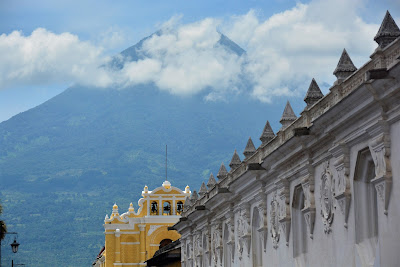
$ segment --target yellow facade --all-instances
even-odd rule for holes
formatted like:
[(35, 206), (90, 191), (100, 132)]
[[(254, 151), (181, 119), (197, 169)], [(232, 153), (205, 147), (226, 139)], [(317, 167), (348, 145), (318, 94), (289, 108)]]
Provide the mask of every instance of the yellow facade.
[(190, 196), (190, 190), (188, 186), (183, 191), (178, 188), (174, 187), (166, 180), (161, 186), (150, 192), (146, 185), (142, 193), (143, 198), (138, 201), (139, 208), (136, 213), (131, 202), (128, 211), (120, 215), (118, 211), (118, 206), (114, 204), (111, 216), (106, 215), (104, 227), (105, 229), (105, 250), (93, 265), (97, 267), (126, 266), (146, 266), (145, 261), (153, 256), (156, 251), (160, 248), (160, 244), (165, 244), (171, 241), (177, 240), (181, 236), (175, 231), (167, 228), (177, 223), (180, 217), (186, 197)]

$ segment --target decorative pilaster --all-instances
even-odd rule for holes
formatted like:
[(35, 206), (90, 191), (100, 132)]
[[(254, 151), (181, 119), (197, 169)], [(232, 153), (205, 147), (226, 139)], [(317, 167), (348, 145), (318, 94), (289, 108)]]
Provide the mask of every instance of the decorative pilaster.
[(344, 217), (344, 227), (347, 228), (348, 226), (348, 218), (350, 206), (351, 199), (350, 180), (349, 182), (350, 163), (349, 150), (348, 146), (344, 143), (340, 143), (330, 149), (330, 151), (335, 160), (333, 164), (335, 169), (337, 173), (337, 178), (333, 181), (334, 191), (334, 196), (336, 200), (340, 210)]
[(375, 186), (379, 197), (383, 203), (384, 209), (384, 214), (387, 215), (392, 183), (392, 178), (390, 158), (390, 141), (389, 126), (386, 121), (380, 120), (377, 124), (368, 131), (372, 137), (372, 138), (369, 144), (369, 148), (375, 165), (375, 178), (371, 181)]
[(146, 245), (145, 238), (145, 231), (146, 225), (138, 225), (140, 232), (140, 258), (141, 262), (145, 262), (146, 260), (146, 250), (145, 243)]
[(286, 244), (287, 247), (289, 245), (290, 227), (291, 222), (290, 205), (290, 194), (289, 183), (287, 179), (282, 178), (277, 182), (278, 194), (279, 210), (278, 208), (279, 213), (278, 217), (280, 226), (285, 238)]
[(310, 238), (312, 239), (313, 237), (313, 233), (315, 222), (315, 212), (316, 214), (315, 203), (314, 190), (315, 184), (314, 177), (313, 172), (314, 174), (314, 169), (310, 163), (308, 163), (306, 168), (304, 177), (303, 178), (301, 183), (305, 198), (304, 205), (304, 209), (303, 207), (302, 212), (306, 221), (308, 227), (309, 233)]
[(115, 234), (115, 263), (120, 263), (121, 261), (121, 257), (120, 244), (121, 246), (120, 237), (120, 229), (116, 229)]

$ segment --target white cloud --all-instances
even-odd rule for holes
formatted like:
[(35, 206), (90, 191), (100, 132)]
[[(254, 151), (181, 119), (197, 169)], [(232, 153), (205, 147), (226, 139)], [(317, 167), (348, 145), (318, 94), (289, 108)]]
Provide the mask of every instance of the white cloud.
[(108, 85), (112, 80), (108, 73), (98, 67), (107, 62), (108, 58), (102, 56), (102, 48), (80, 40), (77, 36), (69, 33), (55, 34), (39, 27), (28, 36), (24, 36), (20, 31), (15, 31), (9, 34), (4, 34), (0, 35), (0, 58), (2, 59), (0, 65), (0, 88), (6, 88), (21, 85), (35, 85), (65, 82), (75, 82), (100, 86)]
[[(308, 4), (297, 4), (294, 8), (272, 16), (264, 21), (259, 21), (254, 10), (240, 17), (236, 17), (226, 30), (228, 36), (238, 36), (242, 46), (246, 47), (248, 60), (245, 70), (246, 75), (250, 77), (254, 84), (252, 95), (260, 100), (268, 102), (276, 96), (288, 95), (297, 95), (306, 91), (312, 77), (316, 78), (317, 82), (333, 82), (335, 78), (332, 73), (335, 68), (343, 48), (346, 48), (356, 65), (367, 61), (376, 45), (372, 40), (379, 25), (371, 25), (364, 22), (357, 14), (357, 7), (362, 1), (340, 1), (313, 1)], [(246, 32), (246, 38), (240, 38), (242, 32)], [(245, 24), (247, 31), (243, 30)]]
[[(160, 89), (169, 91), (170, 93), (184, 95), (197, 93), (207, 89), (219, 92), (234, 89), (239, 75), (241, 72), (241, 60), (239, 56), (228, 52), (222, 47), (217, 45), (221, 35), (216, 31), (219, 21), (208, 18), (192, 24), (182, 25), (178, 25), (175, 20), (172, 28), (170, 22), (159, 35), (154, 35), (143, 43), (142, 51), (139, 51), (148, 56), (156, 66), (151, 73), (147, 72), (145, 76), (147, 82), (153, 81)], [(134, 64), (137, 70), (148, 69), (148, 62), (144, 60), (136, 63), (129, 63), (124, 66), (123, 71), (127, 68)], [(142, 78), (130, 71), (127, 77), (131, 85), (142, 82)], [(210, 97), (207, 99), (214, 99)]]
[[(314, 0), (307, 4), (298, 4), (293, 8), (274, 15), (267, 19), (262, 19), (253, 11), (224, 20), (209, 18), (190, 24), (181, 24), (179, 16), (172, 18), (161, 26), (161, 33), (144, 41), (141, 53), (147, 56), (139, 61), (126, 63), (120, 71), (98, 68), (108, 62), (109, 58), (105, 54), (104, 47), (114, 46), (124, 40), (120, 32), (111, 30), (105, 33), (109, 40), (103, 41), (98, 45), (82, 41), (75, 35), (69, 33), (55, 34), (43, 29), (37, 29), (28, 37), (17, 31), (7, 34), (0, 35), (0, 88), (21, 84), (26, 85), (67, 81), (102, 87), (117, 85), (121, 87), (144, 83), (153, 83), (161, 89), (174, 94), (186, 95), (206, 92), (206, 100), (221, 100), (229, 94), (236, 94), (245, 91), (261, 101), (268, 102), (275, 97), (304, 94), (313, 76), (320, 83), (325, 82), (332, 83), (335, 78), (332, 74), (343, 48), (347, 49), (354, 63), (358, 66), (367, 61), (368, 57), (376, 46), (373, 39), (379, 25), (366, 23), (358, 14), (362, 0), (349, 1), (345, 0)], [(228, 51), (223, 47), (217, 44), (220, 37), (217, 28), (233, 40), (246, 49), (247, 53), (241, 57)], [(248, 88), (240, 87), (243, 78), (250, 82)]]

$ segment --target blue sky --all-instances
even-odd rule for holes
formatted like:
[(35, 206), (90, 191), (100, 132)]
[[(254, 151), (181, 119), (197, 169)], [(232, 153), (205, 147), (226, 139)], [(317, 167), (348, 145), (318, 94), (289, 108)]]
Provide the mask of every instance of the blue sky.
[[(18, 113), (40, 104), (76, 82), (107, 88), (111, 84), (136, 84), (146, 82), (154, 82), (163, 90), (176, 94), (197, 94), (209, 87), (219, 85), (219, 89), (211, 92), (206, 98), (215, 101), (226, 97), (235, 86), (237, 75), (246, 74), (252, 81), (249, 95), (267, 104), (279, 97), (301, 99), (311, 78), (315, 77), (318, 82), (330, 84), (334, 81), (332, 72), (343, 48), (345, 46), (357, 67), (365, 63), (376, 45), (372, 40), (387, 9), (399, 25), (400, 1), (388, 0), (325, 0), (303, 1), (275, 0), (222, 1), (218, 0), (202, 1), (100, 1), (0, 0), (0, 70), (3, 74), (0, 78), (0, 122)], [(167, 29), (161, 37), (146, 44), (146, 50), (152, 57), (137, 64), (127, 65), (121, 73), (98, 73), (96, 67), (114, 55), (161, 28)], [(214, 49), (215, 37), (212, 29), (221, 31), (248, 51), (248, 59), (236, 58)], [(203, 69), (214, 59), (208, 72)], [(179, 82), (170, 79), (171, 75), (179, 78)]]

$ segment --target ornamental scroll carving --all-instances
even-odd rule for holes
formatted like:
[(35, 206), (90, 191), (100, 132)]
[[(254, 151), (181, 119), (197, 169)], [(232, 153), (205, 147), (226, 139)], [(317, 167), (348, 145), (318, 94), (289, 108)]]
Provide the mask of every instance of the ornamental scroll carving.
[(275, 194), (271, 202), (270, 213), (270, 230), (271, 236), (273, 243), (273, 248), (276, 249), (278, 248), (278, 244), (280, 236), (279, 231), (279, 219), (278, 215), (279, 209), (279, 203), (276, 197), (276, 194)]
[(201, 252), (200, 235), (198, 231), (194, 236), (193, 239), (193, 252), (194, 266), (201, 266)]
[(290, 206), (289, 207), (290, 200), (290, 196), (289, 183), (287, 179), (280, 179), (276, 184), (278, 189), (279, 203), (278, 209), (279, 213), (278, 216), (279, 224), (286, 241), (286, 246), (290, 245), (289, 244), (290, 228), (291, 221)]
[(369, 142), (369, 148), (374, 162), (375, 168), (375, 178), (371, 181), (375, 186), (379, 199), (383, 202), (384, 210), (384, 214), (387, 215), (388, 213), (388, 207), (390, 196), (392, 184), (392, 178), (390, 158), (390, 143), (389, 126), (387, 122), (381, 120), (373, 127), (369, 131), (370, 135), (375, 137)]
[(231, 258), (232, 263), (234, 259), (235, 243), (235, 237), (234, 233), (235, 225), (234, 214), (235, 213), (231, 212), (228, 217), (226, 226), (228, 227), (229, 236), (227, 242), (228, 248), (231, 253), (230, 252)]
[(201, 239), (201, 237), (199, 233), (196, 233), (194, 236), (193, 247), (194, 245), (194, 257), (198, 257), (201, 256), (202, 252)]
[(247, 204), (245, 206), (241, 208), (239, 216), (237, 220), (237, 227), (238, 237), (239, 239), (237, 243), (237, 250), (239, 257), (239, 259), (242, 259), (243, 252), (245, 247), (247, 248), (247, 253), (249, 253), (250, 247), (251, 234), (250, 233), (250, 208)]
[(266, 251), (266, 245), (268, 234), (267, 215), (267, 200), (263, 196), (261, 204), (259, 204), (258, 209), (260, 217), (259, 226), (260, 224), (259, 229), (257, 229), (258, 232), (261, 238), (261, 239), (263, 246), (264, 251)]
[(206, 261), (208, 266), (210, 266), (211, 262), (211, 256), (210, 258), (211, 250), (211, 237), (210, 233), (211, 233), (209, 225), (208, 224), (205, 228), (204, 232), (203, 230), (202, 243), (203, 253), (205, 256), (205, 261)]
[(333, 182), (332, 175), (329, 168), (329, 163), (328, 161), (325, 165), (324, 169), (321, 176), (320, 195), (321, 213), (322, 219), (324, 226), (324, 232), (327, 234), (331, 232), (331, 226), (333, 219), (334, 215), (333, 210)]
[(221, 259), (221, 257), (220, 252), (222, 251), (221, 240), (221, 226), (219, 223), (215, 225), (212, 234), (212, 243), (211, 241), (212, 247), (212, 260), (214, 261), (215, 265), (219, 265), (218, 264)]
[(314, 187), (315, 181), (314, 183), (314, 179), (313, 172), (314, 174), (314, 169), (311, 164), (312, 163), (308, 163), (308, 164), (303, 172), (304, 177), (303, 178), (301, 183), (305, 198), (304, 204), (304, 208), (302, 210), (304, 217), (308, 227), (309, 235), (312, 240), (313, 237), (313, 233), (315, 222), (315, 216), (316, 210), (315, 206)]
[(187, 258), (186, 251), (185, 252), (186, 244), (185, 239), (182, 238), (181, 241), (181, 257), (182, 261), (180, 262), (185, 262)]
[(188, 255), (189, 253), (189, 258), (191, 258), (192, 260), (193, 256), (193, 245), (191, 241), (188, 245), (189, 246), (189, 250), (188, 253), (189, 251)]
[(336, 179), (333, 179), (334, 196), (339, 207), (340, 212), (344, 215), (344, 227), (347, 228), (348, 226), (348, 218), (351, 199), (351, 195), (349, 175), (350, 169), (349, 149), (347, 145), (342, 142), (338, 144), (329, 150), (335, 159), (333, 164), (336, 171), (337, 175)]

